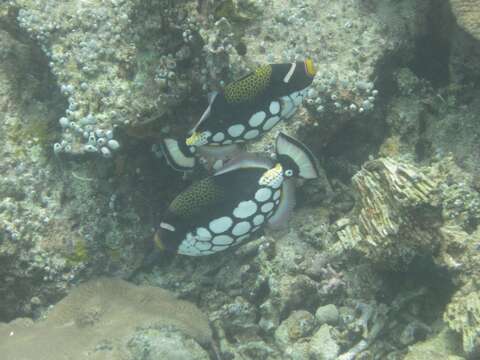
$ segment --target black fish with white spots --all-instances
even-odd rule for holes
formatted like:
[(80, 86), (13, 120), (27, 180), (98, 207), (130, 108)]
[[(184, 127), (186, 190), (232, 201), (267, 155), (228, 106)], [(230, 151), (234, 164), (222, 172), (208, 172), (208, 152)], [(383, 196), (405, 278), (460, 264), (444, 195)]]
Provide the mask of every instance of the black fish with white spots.
[(196, 163), (196, 154), (209, 159), (221, 159), (229, 158), (239, 150), (235, 144), (257, 139), (270, 130), (281, 121), (290, 118), (301, 104), (307, 88), (312, 82), (316, 72), (312, 60), (308, 59), (303, 62), (299, 62), (280, 64), (268, 64), (259, 67), (251, 73), (227, 85), (222, 92), (212, 94), (207, 108), (198, 122), (190, 132), (190, 136), (184, 142), (171, 139), (163, 139), (161, 146), (168, 162), (175, 170), (186, 171), (192, 170)]
[(276, 159), (253, 154), (246, 154), (232, 161), (214, 175), (193, 184), (175, 198), (167, 210), (155, 235), (155, 242), (160, 249), (189, 256), (199, 256), (212, 254), (240, 244), (246, 240), (253, 234), (267, 225), (274, 227), (284, 224), (295, 204), (295, 178), (313, 179), (320, 176), (316, 158), (301, 142), (280, 132), (276, 141)]

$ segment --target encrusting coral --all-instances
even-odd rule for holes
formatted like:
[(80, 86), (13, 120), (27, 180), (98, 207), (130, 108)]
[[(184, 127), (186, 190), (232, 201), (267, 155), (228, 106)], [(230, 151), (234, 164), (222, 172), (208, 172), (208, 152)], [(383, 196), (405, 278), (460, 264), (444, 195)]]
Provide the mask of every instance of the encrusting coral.
[(84, 354), (89, 353), (91, 359), (124, 359), (128, 351), (124, 348), (137, 329), (160, 329), (165, 328), (178, 331), (204, 345), (211, 343), (211, 333), (206, 316), (193, 304), (176, 298), (168, 291), (155, 287), (134, 285), (119, 279), (100, 278), (83, 284), (74, 289), (47, 314), (46, 319), (36, 322), (26, 319), (18, 319), (8, 324), (0, 324), (0, 351), (3, 359), (36, 359), (41, 360), (66, 359), (85, 359)]

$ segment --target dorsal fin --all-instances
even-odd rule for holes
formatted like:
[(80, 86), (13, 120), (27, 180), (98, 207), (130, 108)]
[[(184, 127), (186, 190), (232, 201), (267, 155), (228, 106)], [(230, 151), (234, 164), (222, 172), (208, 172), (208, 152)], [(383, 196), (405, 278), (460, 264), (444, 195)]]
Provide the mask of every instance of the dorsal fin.
[(210, 116), (212, 105), (216, 98), (218, 94), (219, 93), (215, 91), (208, 94), (208, 107), (207, 107), (199, 120), (192, 129), (193, 130), (190, 130), (189, 134), (191, 134), (196, 131), (200, 124), (201, 124)]
[(320, 172), (319, 171), (318, 161), (311, 151), (301, 142), (292, 137), (280, 132), (276, 140), (276, 154), (287, 156), (299, 167), (299, 177), (306, 179), (311, 179), (319, 177)]
[(273, 165), (273, 161), (269, 157), (264, 154), (256, 153), (242, 153), (233, 159), (229, 161), (226, 165), (213, 175), (216, 176), (242, 168), (257, 168), (270, 169)]

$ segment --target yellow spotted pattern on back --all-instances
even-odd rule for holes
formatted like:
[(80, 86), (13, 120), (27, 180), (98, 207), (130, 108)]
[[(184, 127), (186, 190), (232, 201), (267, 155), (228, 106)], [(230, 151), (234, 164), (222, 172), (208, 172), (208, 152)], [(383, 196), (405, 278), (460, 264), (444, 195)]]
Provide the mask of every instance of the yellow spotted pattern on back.
[(232, 103), (240, 102), (252, 99), (264, 90), (270, 81), (272, 71), (272, 67), (269, 65), (265, 65), (258, 68), (252, 73), (242, 78), (227, 85), (224, 92), (226, 101)]
[(211, 178), (206, 178), (192, 185), (186, 190), (177, 196), (171, 204), (169, 209), (170, 211), (183, 217), (187, 217), (192, 216), (204, 210), (206, 206), (224, 198), (224, 191), (216, 185)]

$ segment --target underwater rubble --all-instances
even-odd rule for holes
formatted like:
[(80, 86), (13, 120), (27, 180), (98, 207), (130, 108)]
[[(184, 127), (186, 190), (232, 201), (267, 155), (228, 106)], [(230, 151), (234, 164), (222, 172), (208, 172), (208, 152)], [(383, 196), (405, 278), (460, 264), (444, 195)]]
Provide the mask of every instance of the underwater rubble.
[[(10, 0), (0, 3), (0, 307), (0, 352), (10, 359), (58, 359), (67, 355), (73, 358), (86, 350), (90, 359), (305, 359), (470, 360), (480, 357), (480, 126), (480, 79), (479, 2), (474, 0), (340, 1), (312, 0), (108, 0), (70, 1)], [(270, 230), (238, 248), (207, 257), (161, 257), (153, 267), (141, 267), (159, 218), (175, 195), (204, 173), (183, 177), (150, 151), (160, 137), (181, 135), (197, 121), (206, 106), (209, 94), (261, 64), (299, 61), (311, 56), (319, 69), (300, 110), (292, 119), (277, 128), (303, 140), (321, 160), (321, 179), (298, 183), (298, 205), (285, 228)], [(246, 149), (270, 152), (276, 135), (274, 130)]]

